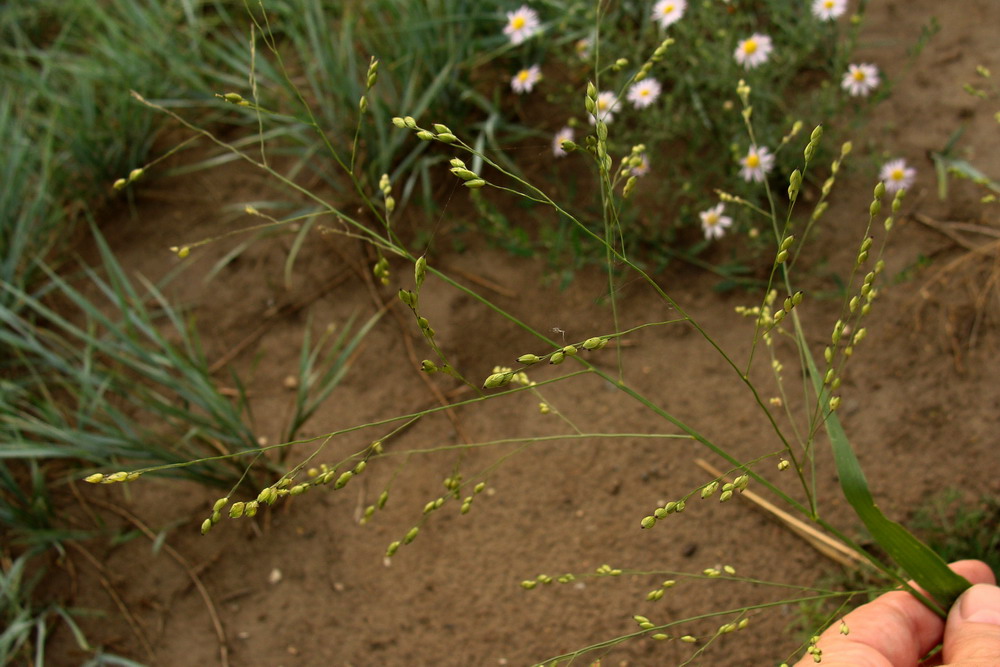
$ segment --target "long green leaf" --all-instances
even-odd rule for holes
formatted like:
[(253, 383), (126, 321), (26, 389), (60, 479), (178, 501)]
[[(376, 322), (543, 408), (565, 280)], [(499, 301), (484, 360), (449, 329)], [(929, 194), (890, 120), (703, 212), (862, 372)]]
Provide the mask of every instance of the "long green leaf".
[[(830, 439), (842, 490), (846, 498), (875, 540), (889, 555), (929, 596), (917, 596), (932, 610), (943, 616), (961, 593), (971, 585), (966, 579), (953, 572), (942, 558), (900, 524), (886, 517), (875, 503), (865, 476), (836, 413), (830, 412), (825, 421), (825, 427)], [(805, 350), (810, 375), (821, 405), (827, 406), (830, 397), (810, 352)]]

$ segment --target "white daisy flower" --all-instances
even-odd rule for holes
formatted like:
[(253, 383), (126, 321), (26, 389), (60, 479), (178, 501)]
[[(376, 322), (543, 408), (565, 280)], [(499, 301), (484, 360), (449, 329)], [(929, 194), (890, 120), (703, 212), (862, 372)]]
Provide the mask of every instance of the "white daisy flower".
[(844, 75), (842, 81), (842, 88), (846, 90), (850, 95), (855, 96), (865, 97), (880, 84), (879, 70), (875, 65), (869, 64), (850, 64), (847, 71)]
[(617, 99), (615, 93), (611, 91), (602, 91), (598, 96), (596, 103), (596, 112), (590, 116), (589, 120), (591, 124), (595, 124), (598, 118), (606, 123), (610, 123), (613, 119)]
[(706, 239), (719, 238), (723, 236), (725, 229), (731, 226), (733, 221), (731, 217), (722, 215), (724, 208), (724, 204), (720, 203), (715, 206), (699, 213), (702, 226)]
[(555, 157), (563, 157), (567, 155), (567, 152), (563, 149), (562, 144), (565, 141), (572, 141), (574, 134), (572, 127), (566, 126), (559, 130), (554, 136), (552, 143), (552, 149)]
[(739, 44), (734, 53), (735, 60), (747, 69), (752, 69), (762, 64), (767, 61), (773, 49), (773, 45), (771, 37), (760, 33), (755, 33), (748, 38), (739, 42)]
[(638, 110), (647, 107), (653, 103), (661, 93), (662, 88), (660, 84), (656, 79), (646, 78), (630, 86), (627, 94), (627, 98)]
[(812, 7), (813, 14), (820, 20), (835, 20), (844, 14), (847, 8), (847, 0), (814, 0)]
[(516, 45), (520, 44), (534, 35), (539, 31), (540, 25), (540, 21), (538, 13), (526, 5), (524, 5), (512, 12), (507, 12), (507, 23), (503, 31), (509, 38), (512, 44)]
[(884, 183), (887, 193), (894, 193), (900, 190), (907, 189), (911, 186), (915, 179), (916, 175), (916, 170), (907, 166), (904, 159), (895, 159), (884, 164), (880, 172), (880, 179)]
[(767, 147), (761, 147), (751, 146), (747, 154), (741, 161), (741, 175), (747, 182), (763, 182), (767, 173), (773, 169), (775, 158)]
[(534, 65), (528, 68), (522, 69), (511, 79), (511, 86), (514, 91), (519, 94), (523, 94), (531, 91), (536, 83), (542, 79), (542, 74), (538, 65)]
[(665, 29), (682, 18), (687, 6), (686, 0), (661, 0), (654, 5), (652, 13), (653, 19), (659, 22), (661, 27)]
[(575, 44), (575, 50), (578, 58), (585, 61), (590, 59), (592, 52), (592, 45), (593, 41), (592, 38), (585, 38), (578, 40)]

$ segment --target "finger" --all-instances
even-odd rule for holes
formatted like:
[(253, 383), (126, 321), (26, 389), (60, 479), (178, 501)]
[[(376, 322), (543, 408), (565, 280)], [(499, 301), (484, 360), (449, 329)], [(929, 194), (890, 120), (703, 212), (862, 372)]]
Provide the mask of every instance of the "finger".
[[(841, 634), (838, 623), (822, 634), (818, 646), (822, 651), (822, 664), (827, 667), (892, 667), (896, 665), (913, 665), (941, 641), (944, 625), (943, 620), (907, 591), (892, 591), (847, 614), (844, 618), (849, 634)], [(994, 579), (991, 569), (981, 561), (959, 561), (949, 566), (957, 573), (975, 583), (992, 583)], [(798, 665), (809, 665), (813, 660), (807, 655)]]
[(950, 612), (946, 624), (943, 653), (945, 662), (959, 664), (965, 667), (996, 665), (1000, 662), (1000, 587), (979, 584), (969, 589), (960, 596)]

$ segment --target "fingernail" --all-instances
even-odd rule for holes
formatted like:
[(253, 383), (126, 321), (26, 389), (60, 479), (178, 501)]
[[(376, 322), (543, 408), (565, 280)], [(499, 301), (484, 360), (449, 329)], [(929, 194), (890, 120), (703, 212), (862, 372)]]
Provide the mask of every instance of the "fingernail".
[(968, 589), (960, 598), (958, 608), (959, 615), (962, 621), (988, 624), (1000, 626), (1000, 587), (983, 584), (977, 584)]

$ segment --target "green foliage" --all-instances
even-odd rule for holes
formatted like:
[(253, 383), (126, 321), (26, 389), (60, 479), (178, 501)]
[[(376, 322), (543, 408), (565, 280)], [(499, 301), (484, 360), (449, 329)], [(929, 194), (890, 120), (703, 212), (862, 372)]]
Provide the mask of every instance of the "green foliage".
[(915, 532), (923, 537), (931, 547), (945, 559), (950, 561), (967, 558), (978, 559), (990, 565), (994, 572), (1000, 574), (1000, 533), (997, 529), (1000, 524), (1000, 499), (984, 494), (975, 502), (966, 501), (960, 492), (952, 490), (939, 495), (929, 500), (926, 505), (918, 510), (911, 522)]

